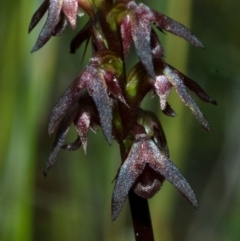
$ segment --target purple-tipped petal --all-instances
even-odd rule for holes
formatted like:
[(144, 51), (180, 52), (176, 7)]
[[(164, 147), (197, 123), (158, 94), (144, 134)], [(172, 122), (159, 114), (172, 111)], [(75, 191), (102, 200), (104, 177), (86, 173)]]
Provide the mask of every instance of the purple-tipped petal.
[(202, 43), (196, 38), (196, 36), (191, 33), (188, 28), (181, 24), (168, 17), (163, 14), (157, 12), (153, 10), (152, 9), (153, 16), (152, 21), (156, 26), (157, 28), (165, 30), (171, 33), (183, 38), (190, 43), (196, 46), (200, 47), (204, 47)]
[(167, 64), (163, 71), (164, 74), (168, 79), (185, 105), (189, 107), (196, 118), (199, 122), (203, 128), (209, 131), (211, 130), (209, 125), (207, 121), (204, 117), (198, 106), (196, 104), (192, 98), (188, 93), (182, 80), (175, 71), (170, 68), (170, 66), (167, 66)]
[(72, 28), (75, 29), (76, 27), (76, 20), (78, 12), (78, 1), (76, 0), (65, 0), (63, 1), (62, 10), (67, 18)]
[(156, 81), (154, 83), (154, 87), (155, 91), (159, 97), (160, 99), (160, 106), (161, 110), (162, 110), (166, 109), (167, 103), (167, 97), (169, 96), (172, 86), (170, 82), (168, 80), (164, 75), (159, 75), (157, 76), (156, 77)]
[(90, 127), (91, 122), (91, 118), (90, 113), (86, 112), (82, 112), (76, 119), (74, 122), (76, 128), (85, 153), (86, 155), (87, 147), (87, 134)]
[(37, 10), (32, 17), (28, 30), (28, 32), (29, 34), (38, 23), (44, 15), (46, 12), (49, 6), (49, 0), (45, 0)]
[(62, 6), (63, 0), (48, 0), (50, 1), (48, 11), (48, 16), (44, 26), (41, 31), (36, 43), (31, 52), (37, 51), (39, 49), (51, 38), (52, 34), (53, 31), (59, 20), (59, 16)]

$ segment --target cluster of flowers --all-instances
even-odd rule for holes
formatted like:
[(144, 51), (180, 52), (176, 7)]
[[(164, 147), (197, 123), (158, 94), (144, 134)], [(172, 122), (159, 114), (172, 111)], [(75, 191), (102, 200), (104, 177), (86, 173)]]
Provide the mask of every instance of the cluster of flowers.
[[(90, 41), (92, 48), (92, 54), (89, 63), (78, 77), (72, 83), (57, 103), (52, 112), (49, 125), (49, 134), (57, 133), (53, 148), (45, 169), (45, 174), (56, 161), (56, 157), (60, 149), (74, 150), (82, 146), (86, 153), (87, 147), (87, 134), (89, 130), (96, 131), (96, 126), (100, 126), (107, 141), (111, 143), (113, 139), (123, 146), (125, 157), (117, 175), (112, 199), (112, 220), (116, 219), (122, 208), (130, 189), (143, 198), (150, 198), (158, 191), (165, 179), (172, 183), (189, 202), (196, 208), (198, 207), (195, 195), (188, 183), (177, 168), (169, 158), (169, 152), (164, 132), (157, 116), (153, 113), (140, 108), (140, 104), (145, 95), (150, 91), (159, 96), (161, 111), (168, 116), (175, 116), (175, 112), (168, 103), (167, 98), (172, 88), (175, 90), (185, 105), (189, 107), (195, 117), (206, 130), (210, 130), (210, 126), (193, 99), (189, 94), (187, 89), (192, 91), (205, 102), (216, 104), (216, 101), (206, 94), (202, 88), (196, 83), (165, 62), (163, 48), (155, 30), (152, 25), (162, 32), (166, 31), (181, 37), (195, 46), (203, 47), (202, 43), (183, 25), (141, 3), (137, 3), (133, 0), (117, 0), (105, 9), (105, 23), (109, 31), (118, 35), (121, 40), (122, 56), (110, 49), (105, 29), (98, 20), (98, 10), (94, 0), (45, 0), (33, 16), (29, 28), (29, 33), (48, 10), (48, 16), (45, 24), (32, 51), (39, 50), (51, 37), (61, 35), (68, 23), (74, 29), (76, 25), (76, 18), (86, 12), (89, 16), (89, 20), (71, 42), (71, 52), (75, 52), (84, 41)], [(139, 61), (126, 76), (124, 65), (124, 59), (127, 55), (132, 44), (134, 44)], [(134, 121), (130, 119), (133, 124), (126, 127), (124, 123), (129, 120), (123, 120), (120, 106), (135, 113)], [(67, 134), (73, 122), (79, 137), (73, 143), (65, 144)]]

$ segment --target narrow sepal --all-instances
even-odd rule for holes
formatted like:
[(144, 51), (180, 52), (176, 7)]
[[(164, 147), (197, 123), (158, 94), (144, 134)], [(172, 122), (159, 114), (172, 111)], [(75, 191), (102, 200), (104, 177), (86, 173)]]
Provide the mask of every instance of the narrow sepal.
[(152, 10), (153, 16), (152, 21), (156, 26), (158, 28), (161, 30), (165, 30), (173, 34), (183, 38), (190, 43), (196, 46), (200, 47), (204, 47), (202, 43), (196, 38), (196, 36), (191, 33), (188, 28), (181, 24), (168, 17), (163, 14), (159, 13), (156, 11)]
[(177, 93), (185, 105), (189, 107), (196, 118), (204, 129), (210, 131), (210, 127), (207, 121), (204, 117), (198, 106), (197, 106), (195, 102), (192, 98), (188, 93), (182, 80), (175, 71), (170, 68), (170, 66), (166, 66), (163, 71), (164, 74), (175, 89)]
[(182, 73), (171, 66), (172, 70), (173, 68), (174, 70), (183, 81), (183, 82), (187, 88), (194, 92), (200, 99), (206, 102), (210, 103), (214, 105), (217, 105), (217, 102), (211, 97), (202, 89), (200, 85), (199, 85), (194, 81), (183, 74)]
[(112, 141), (112, 101), (108, 95), (107, 91), (107, 87), (105, 82), (98, 73), (95, 77), (95, 81), (88, 85), (87, 88), (90, 95), (93, 99), (97, 108), (99, 115), (101, 127), (103, 131), (105, 137), (110, 144)]
[(65, 117), (63, 121), (61, 123), (58, 129), (55, 140), (53, 145), (53, 149), (47, 162), (44, 171), (44, 172), (45, 177), (49, 169), (53, 166), (56, 161), (56, 159), (57, 155), (64, 143), (72, 121), (72, 116), (70, 112), (69, 115)]
[(198, 209), (198, 205), (195, 194), (186, 180), (182, 175), (178, 169), (168, 158), (164, 156), (160, 156), (160, 157), (156, 163), (149, 163), (149, 166), (154, 170), (158, 172), (165, 177), (168, 181), (172, 183), (175, 188), (189, 201), (196, 209)]
[(39, 49), (51, 38), (52, 34), (53, 31), (58, 22), (59, 18), (59, 16), (62, 6), (63, 0), (57, 0), (59, 1), (53, 0), (49, 0), (48, 16), (43, 28), (42, 29), (36, 43), (31, 52), (37, 51)]
[(83, 42), (89, 39), (91, 35), (91, 23), (89, 20), (85, 25), (77, 34), (72, 40), (70, 46), (70, 53), (75, 53), (77, 49), (81, 46)]
[(69, 108), (73, 108), (75, 103), (77, 102), (81, 94), (82, 89), (80, 84), (80, 80), (78, 77), (69, 87), (60, 99), (53, 109), (50, 118), (50, 123), (49, 121), (48, 132), (50, 136), (53, 132), (54, 133), (65, 114), (69, 111)]
[(128, 157), (124, 162), (120, 169), (115, 185), (112, 198), (112, 221), (116, 220), (116, 219), (121, 211), (128, 194), (129, 191), (133, 185), (137, 178), (143, 171), (145, 166), (145, 162), (143, 160), (142, 162), (141, 154), (144, 154), (139, 152), (139, 146), (136, 142), (132, 147), (129, 154), (128, 153)]
[[(149, 10), (146, 6), (142, 5), (142, 7), (140, 8), (136, 8), (135, 18), (134, 16), (132, 19), (132, 36), (136, 50), (137, 54), (143, 65), (146, 68), (147, 72), (152, 79), (155, 79), (155, 74), (153, 64), (151, 46), (151, 26), (149, 22), (148, 13), (144, 13)], [(145, 16), (145, 18), (142, 17)]]
[(29, 34), (38, 23), (44, 15), (46, 12), (49, 6), (49, 0), (45, 0), (37, 10), (32, 17), (28, 30), (28, 32)]

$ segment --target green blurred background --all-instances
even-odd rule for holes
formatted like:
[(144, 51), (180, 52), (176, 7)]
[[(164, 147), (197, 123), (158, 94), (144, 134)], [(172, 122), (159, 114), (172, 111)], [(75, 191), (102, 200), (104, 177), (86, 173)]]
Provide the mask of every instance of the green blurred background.
[[(120, 163), (119, 151), (115, 142), (110, 148), (106, 143), (101, 132), (89, 135), (88, 155), (84, 155), (82, 149), (75, 152), (60, 151), (57, 162), (49, 173), (47, 179), (43, 177), (42, 171), (51, 149), (53, 139), (48, 137), (47, 126), (51, 109), (72, 80), (76, 77), (87, 62), (87, 56), (81, 64), (82, 49), (74, 55), (69, 54), (69, 43), (74, 34), (69, 28), (60, 38), (53, 38), (44, 48), (33, 54), (29, 54), (44, 23), (43, 19), (30, 36), (26, 32), (32, 15), (42, 1), (19, 0), (19, 1), (0, 1), (0, 41), (1, 45), (0, 70), (0, 227), (0, 241), (65, 241), (70, 240), (97, 241), (113, 241), (134, 240), (128, 203), (115, 223), (111, 223), (110, 210), (113, 181)], [(170, 34), (159, 34), (165, 47), (166, 61), (196, 81), (213, 97), (218, 101), (218, 108), (196, 100), (212, 127), (212, 133), (208, 133), (201, 128), (190, 112), (181, 102), (174, 92), (171, 93), (171, 104), (178, 114), (175, 118), (164, 117), (160, 112), (157, 98), (151, 99), (147, 96), (144, 106), (158, 113), (168, 140), (171, 157), (190, 183), (198, 198), (200, 209), (197, 213), (167, 181), (162, 190), (149, 201), (156, 241), (231, 241), (240, 240), (240, 142), (240, 112), (238, 106), (240, 99), (239, 89), (240, 69), (240, 2), (236, 0), (227, 1), (219, 0), (148, 0), (146, 3), (189, 27), (205, 45), (205, 49), (199, 49), (189, 45), (183, 40)], [(73, 130), (69, 137), (70, 142), (76, 135)], [(78, 29), (84, 20), (78, 19)]]

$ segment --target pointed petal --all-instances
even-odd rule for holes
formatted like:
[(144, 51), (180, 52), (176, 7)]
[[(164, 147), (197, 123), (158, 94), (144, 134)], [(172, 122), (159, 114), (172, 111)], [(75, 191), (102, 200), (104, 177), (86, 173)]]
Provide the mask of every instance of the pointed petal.
[(41, 31), (37, 41), (31, 52), (37, 51), (39, 49), (51, 38), (52, 34), (53, 31), (58, 22), (63, 0), (50, 0), (50, 3), (48, 12), (48, 16), (44, 26)]
[(70, 127), (71, 121), (72, 123), (71, 115), (68, 115), (62, 122), (60, 125), (53, 145), (53, 149), (51, 153), (47, 163), (46, 164), (44, 171), (44, 172), (45, 177), (48, 171), (53, 165), (56, 161), (56, 158), (58, 153), (63, 145)]
[(149, 8), (143, 5), (140, 9), (140, 7), (135, 10), (135, 15), (132, 19), (132, 37), (135, 45), (136, 51), (138, 56), (148, 73), (150, 77), (154, 80), (155, 80), (155, 74), (153, 64), (151, 48), (151, 27), (148, 15)]
[(67, 20), (63, 13), (61, 11), (60, 18), (60, 19), (58, 23), (55, 27), (52, 33), (52, 36), (59, 36), (63, 33), (67, 26)]
[(154, 84), (154, 88), (156, 92), (160, 99), (160, 106), (161, 110), (162, 110), (166, 109), (167, 103), (167, 98), (170, 93), (172, 86), (170, 82), (168, 80), (164, 75), (158, 75)]
[(108, 82), (108, 89), (111, 94), (121, 102), (127, 106), (128, 106), (125, 99), (123, 95), (120, 87), (116, 79), (114, 79), (112, 83), (109, 84)]
[(82, 144), (79, 136), (78, 136), (76, 140), (74, 142), (66, 144), (60, 147), (63, 149), (69, 151), (73, 151), (79, 149), (81, 145)]
[(87, 83), (87, 88), (90, 95), (93, 99), (96, 105), (99, 115), (101, 127), (103, 131), (105, 137), (110, 144), (112, 141), (112, 101), (108, 95), (107, 91), (107, 87), (105, 82), (99, 74), (96, 74), (94, 79), (95, 80)]
[(124, 19), (121, 24), (120, 29), (122, 39), (124, 54), (125, 57), (128, 54), (131, 44), (133, 40), (132, 37), (132, 32), (131, 34), (132, 29), (131, 24), (131, 18), (129, 14), (128, 13)]
[(86, 155), (87, 147), (87, 134), (90, 127), (91, 122), (91, 118), (90, 113), (86, 112), (83, 112), (78, 116), (74, 122), (76, 128), (82, 144), (85, 153)]
[(202, 43), (196, 38), (196, 36), (191, 33), (188, 28), (181, 24), (168, 17), (163, 14), (157, 12), (153, 10), (152, 9), (153, 16), (152, 21), (156, 26), (156, 27), (160, 29), (160, 30), (163, 29), (171, 33), (183, 38), (190, 43), (196, 46), (203, 47), (204, 47)]
[(50, 123), (49, 121), (48, 132), (50, 136), (57, 128), (59, 124), (62, 119), (66, 114), (70, 110), (75, 108), (75, 104), (78, 100), (79, 99), (82, 92), (83, 87), (81, 84), (81, 78), (84, 74), (82, 76), (76, 79), (75, 80), (69, 87), (60, 99), (53, 109), (50, 118)]
[(118, 81), (114, 74), (109, 71), (103, 71), (104, 78), (106, 82), (108, 90), (113, 96), (126, 105), (128, 105), (127, 104), (124, 97), (122, 93), (122, 91), (118, 83)]
[(67, 18), (72, 28), (75, 29), (76, 27), (76, 20), (78, 12), (78, 1), (76, 0), (65, 0), (63, 1), (62, 10)]
[(169, 81), (175, 89), (181, 99), (185, 105), (189, 107), (194, 115), (201, 125), (204, 128), (209, 131), (210, 131), (210, 127), (207, 121), (204, 117), (198, 106), (196, 104), (192, 98), (188, 93), (182, 80), (177, 74), (177, 73), (168, 66), (166, 64), (166, 66), (163, 71), (164, 75), (168, 78)]
[(138, 177), (143, 171), (145, 166), (145, 164), (142, 160), (141, 155), (139, 152), (140, 147), (138, 143), (134, 143), (131, 149), (127, 158), (124, 162), (119, 171), (115, 185), (112, 198), (112, 221), (116, 220), (123, 207), (125, 201), (127, 197), (129, 191), (134, 183)]
[(44, 15), (46, 12), (49, 6), (49, 0), (45, 0), (37, 10), (32, 17), (28, 30), (28, 32), (29, 34), (38, 23)]
[[(150, 167), (161, 174), (162, 175), (177, 188), (182, 195), (197, 209), (198, 209), (198, 205), (195, 194), (186, 180), (182, 175), (176, 166), (166, 157), (160, 154), (159, 157), (158, 162), (153, 163), (149, 163)], [(154, 151), (157, 155), (158, 150), (154, 150)]]
[(170, 117), (175, 117), (177, 115), (173, 109), (171, 107), (167, 101), (166, 107), (162, 112), (166, 115)]
[(192, 91), (201, 99), (206, 102), (210, 103), (214, 105), (217, 105), (217, 102), (206, 93), (197, 83), (183, 74), (182, 73), (171, 66), (172, 69), (174, 69), (175, 73), (181, 78), (185, 86)]
[(81, 46), (82, 43), (90, 38), (91, 34), (91, 24), (89, 20), (85, 25), (77, 34), (72, 40), (70, 46), (70, 53), (75, 53), (77, 49)]

